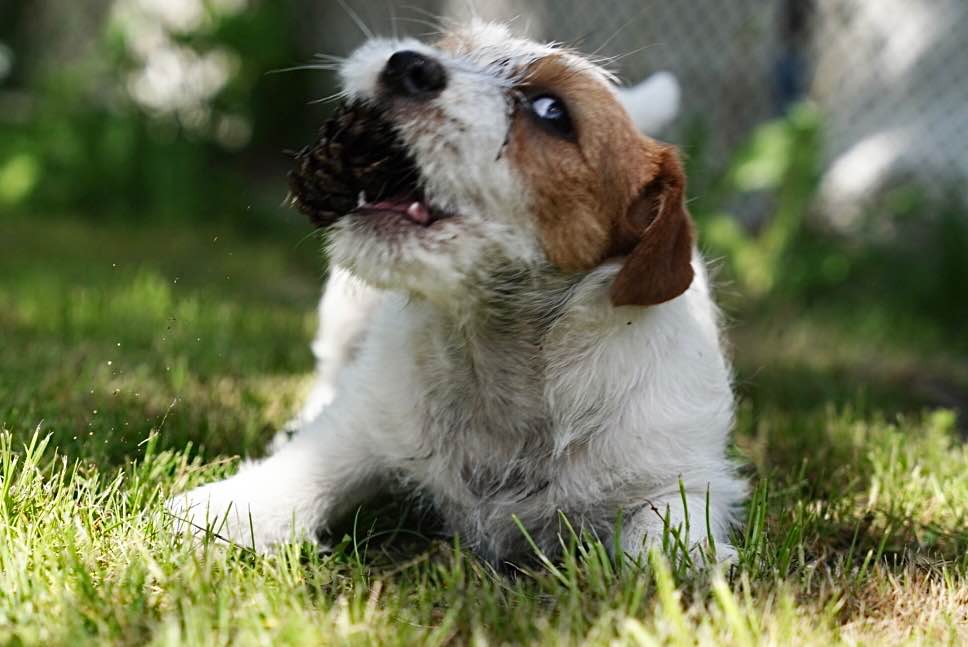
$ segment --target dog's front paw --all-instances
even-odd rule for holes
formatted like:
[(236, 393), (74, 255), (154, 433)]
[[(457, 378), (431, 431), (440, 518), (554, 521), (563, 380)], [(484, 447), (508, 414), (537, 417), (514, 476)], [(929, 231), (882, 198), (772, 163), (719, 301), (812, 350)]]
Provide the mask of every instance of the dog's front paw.
[(693, 562), (699, 567), (705, 568), (716, 567), (720, 567), (727, 571), (733, 566), (739, 564), (739, 554), (736, 548), (731, 544), (724, 542), (717, 542), (713, 550), (705, 540), (695, 546), (691, 552), (693, 555)]
[(739, 555), (737, 549), (729, 543), (723, 542), (717, 542), (713, 550), (705, 539), (691, 544), (688, 549), (681, 543), (669, 546), (667, 550), (663, 549), (664, 544), (660, 539), (645, 541), (636, 548), (626, 549), (626, 555), (638, 559), (647, 559), (650, 551), (656, 550), (664, 554), (667, 559), (681, 565), (687, 566), (689, 570), (697, 573), (705, 571), (721, 569), (726, 572), (733, 566), (739, 564)]
[(314, 540), (313, 533), (301, 526), (298, 519), (292, 510), (266, 496), (265, 487), (259, 492), (237, 475), (227, 480), (206, 485), (170, 498), (165, 505), (167, 513), (173, 518), (173, 528), (176, 532), (197, 537), (211, 536), (219, 540), (264, 552), (276, 545), (293, 541)]

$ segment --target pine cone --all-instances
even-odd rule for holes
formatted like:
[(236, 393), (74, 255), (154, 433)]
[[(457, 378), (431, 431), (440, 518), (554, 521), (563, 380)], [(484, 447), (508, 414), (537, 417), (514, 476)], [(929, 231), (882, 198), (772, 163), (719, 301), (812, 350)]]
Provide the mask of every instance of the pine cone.
[(356, 208), (360, 194), (364, 192), (366, 201), (372, 202), (416, 191), (418, 174), (415, 163), (400, 141), (393, 126), (383, 116), (382, 111), (370, 105), (360, 102), (342, 105), (320, 130), (318, 141), (295, 154), (296, 167), (288, 175), (293, 204), (310, 218), (317, 227), (329, 226), (341, 217)]

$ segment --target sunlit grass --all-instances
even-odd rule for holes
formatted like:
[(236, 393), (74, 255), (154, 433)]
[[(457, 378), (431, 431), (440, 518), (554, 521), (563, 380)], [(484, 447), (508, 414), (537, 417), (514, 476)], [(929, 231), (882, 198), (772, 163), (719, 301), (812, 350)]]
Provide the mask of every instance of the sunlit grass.
[(956, 395), (964, 369), (924, 341), (839, 329), (834, 316), (777, 306), (758, 314), (732, 312), (742, 401), (736, 439), (756, 488), (739, 535), (740, 564), (731, 571), (691, 574), (659, 554), (639, 563), (611, 560), (595, 541), (562, 537), (569, 549), (563, 561), (500, 577), (437, 532), (432, 520), (396, 501), (375, 503), (347, 522), (332, 553), (320, 557), (305, 546), (289, 546), (266, 558), (207, 542), (194, 546), (173, 536), (159, 503), (172, 493), (234, 471), (238, 454), (255, 455), (296, 404), (313, 366), (308, 351), (320, 272), (315, 243), (296, 230), (261, 238), (211, 230), (121, 229), (46, 222), (44, 232), (23, 222), (0, 224), (0, 597), (0, 644), (504, 644), (805, 644), (962, 643), (968, 639), (968, 455), (958, 418), (905, 380), (923, 364)]

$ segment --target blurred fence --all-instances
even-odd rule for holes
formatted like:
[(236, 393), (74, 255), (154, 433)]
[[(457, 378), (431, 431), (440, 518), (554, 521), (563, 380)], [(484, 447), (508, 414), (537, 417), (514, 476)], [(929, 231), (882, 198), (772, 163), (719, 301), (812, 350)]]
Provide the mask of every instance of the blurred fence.
[[(236, 196), (239, 172), (279, 179), (280, 148), (297, 147), (325, 113), (325, 106), (306, 106), (306, 99), (332, 93), (334, 76), (320, 73), (266, 74), (308, 61), (313, 52), (344, 55), (361, 43), (366, 33), (423, 35), (438, 29), (438, 17), (462, 20), (471, 15), (511, 22), (515, 31), (543, 40), (556, 40), (612, 60), (611, 67), (630, 83), (662, 68), (673, 72), (681, 82), (683, 102), (679, 120), (662, 137), (678, 144), (712, 176), (726, 166), (757, 126), (781, 114), (794, 102), (809, 98), (822, 114), (821, 211), (832, 221), (847, 221), (898, 187), (968, 200), (968, 0), (453, 0), (45, 0), (0, 0), (0, 207), (41, 196), (34, 208), (103, 210), (114, 201), (124, 213), (148, 209), (189, 214), (220, 210), (226, 196)], [(736, 213), (756, 223), (771, 207), (753, 194)], [(221, 193), (206, 172), (224, 169)]]
[[(893, 187), (915, 185), (929, 194), (968, 198), (968, 37), (968, 3), (961, 0), (684, 0), (678, 2), (611, 0), (492, 0), (472, 3), (467, 0), (417, 1), (391, 10), (387, 4), (359, 1), (347, 3), (362, 21), (377, 31), (415, 33), (430, 31), (434, 15), (466, 19), (472, 12), (489, 19), (511, 21), (516, 29), (533, 37), (573, 44), (584, 51), (615, 57), (613, 67), (626, 81), (635, 81), (660, 68), (675, 72), (683, 87), (683, 110), (677, 123), (664, 137), (684, 144), (687, 130), (702, 124), (706, 156), (721, 165), (757, 124), (780, 114), (793, 101), (808, 97), (819, 107), (824, 119), (824, 174), (821, 196), (832, 216), (846, 219)], [(360, 39), (345, 10), (335, 3), (327, 3), (325, 30), (340, 22), (339, 37), (347, 49)]]

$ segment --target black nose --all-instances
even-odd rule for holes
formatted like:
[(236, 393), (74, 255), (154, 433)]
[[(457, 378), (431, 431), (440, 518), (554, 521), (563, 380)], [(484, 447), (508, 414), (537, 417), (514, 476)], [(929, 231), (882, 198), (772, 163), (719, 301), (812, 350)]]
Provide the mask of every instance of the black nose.
[(388, 90), (396, 95), (417, 98), (430, 98), (438, 94), (446, 87), (447, 81), (446, 71), (441, 63), (430, 57), (414, 51), (405, 50), (394, 53), (389, 59), (381, 75), (381, 81)]

